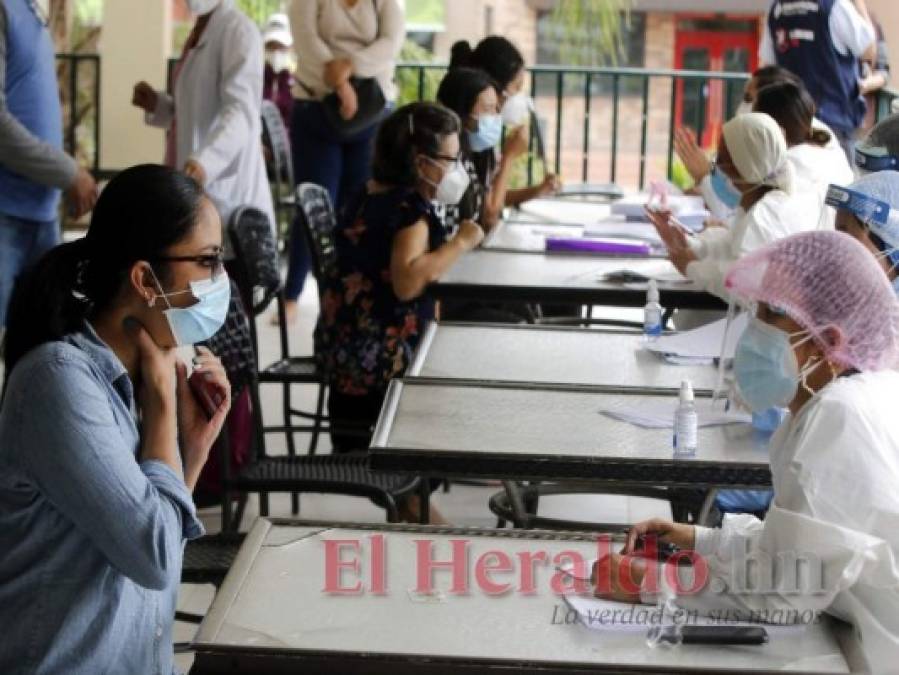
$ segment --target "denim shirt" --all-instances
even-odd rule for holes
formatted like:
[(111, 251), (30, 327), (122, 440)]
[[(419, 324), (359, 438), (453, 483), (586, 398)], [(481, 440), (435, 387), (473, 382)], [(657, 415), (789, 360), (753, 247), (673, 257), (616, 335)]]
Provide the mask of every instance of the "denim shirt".
[(172, 632), (185, 538), (194, 538), (204, 533), (182, 476), (160, 461), (138, 461), (141, 443), (131, 380), (121, 362), (86, 323), (83, 331), (33, 349), (14, 367), (0, 413), (0, 632), (0, 673), (132, 673), (173, 674)]

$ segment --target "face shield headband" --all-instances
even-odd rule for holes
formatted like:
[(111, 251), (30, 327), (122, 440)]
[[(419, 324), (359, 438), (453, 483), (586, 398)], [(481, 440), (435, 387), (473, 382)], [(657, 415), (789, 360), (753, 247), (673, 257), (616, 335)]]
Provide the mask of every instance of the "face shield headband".
[(825, 200), (827, 205), (850, 212), (860, 221), (865, 224), (883, 245), (883, 252), (890, 260), (893, 265), (899, 264), (899, 211), (892, 209), (888, 203), (850, 189), (830, 184)]

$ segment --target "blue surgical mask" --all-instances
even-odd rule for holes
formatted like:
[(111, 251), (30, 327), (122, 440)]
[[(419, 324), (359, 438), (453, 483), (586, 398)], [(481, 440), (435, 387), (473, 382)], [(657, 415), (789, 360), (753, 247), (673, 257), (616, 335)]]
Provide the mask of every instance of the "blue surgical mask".
[[(741, 398), (754, 412), (761, 412), (774, 407), (787, 407), (796, 395), (799, 383), (823, 361), (816, 362), (800, 371), (794, 351), (795, 347), (811, 338), (807, 331), (790, 334), (753, 317), (737, 343), (734, 360), (734, 371)], [(805, 336), (794, 345), (790, 340), (799, 336)]]
[[(168, 293), (163, 292), (154, 271), (153, 276), (161, 292), (149, 302), (152, 307), (157, 297), (162, 297), (168, 307), (163, 311), (177, 346), (190, 345), (208, 340), (218, 332), (224, 323), (229, 306), (231, 294), (229, 276), (223, 272), (219, 273), (216, 278), (190, 282), (190, 289)], [(191, 294), (199, 301), (190, 306), (182, 308), (172, 306), (168, 300), (170, 296), (179, 295), (186, 293)]]
[(473, 152), (480, 152), (495, 147), (501, 139), (503, 126), (502, 117), (496, 114), (490, 115), (482, 115), (477, 119), (478, 127), (476, 131), (469, 131), (468, 134), (469, 143)]
[(726, 207), (732, 210), (736, 209), (741, 200), (742, 195), (733, 184), (729, 177), (724, 174), (718, 167), (713, 167), (710, 176), (711, 185), (716, 196)]
[(891, 283), (895, 293), (896, 293), (897, 297), (899, 297), (899, 276), (898, 276), (894, 279), (893, 279)]

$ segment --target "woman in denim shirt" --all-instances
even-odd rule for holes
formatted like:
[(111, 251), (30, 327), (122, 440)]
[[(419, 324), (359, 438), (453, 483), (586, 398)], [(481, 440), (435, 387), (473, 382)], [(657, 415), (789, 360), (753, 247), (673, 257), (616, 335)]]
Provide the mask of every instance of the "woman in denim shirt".
[(87, 237), (51, 250), (21, 281), (14, 295), (4, 349), (6, 379), (0, 414), (0, 639), (0, 673), (173, 673), (172, 630), (185, 539), (203, 534), (190, 495), (228, 411), (231, 391), (220, 362), (207, 351), (193, 361), (222, 403), (209, 417), (191, 395), (185, 366), (175, 359), (174, 345), (185, 342), (185, 308), (219, 306), (201, 290), (221, 274), (221, 224), (214, 207), (194, 181), (165, 167), (146, 165), (125, 170), (109, 183), (96, 205)]

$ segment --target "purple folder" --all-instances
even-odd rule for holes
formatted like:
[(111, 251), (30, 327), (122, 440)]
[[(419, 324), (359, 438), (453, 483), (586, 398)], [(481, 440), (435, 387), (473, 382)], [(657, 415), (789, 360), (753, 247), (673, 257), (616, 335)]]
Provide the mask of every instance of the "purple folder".
[(652, 253), (650, 244), (621, 242), (615, 242), (604, 240), (577, 238), (548, 238), (546, 240), (545, 251), (550, 252), (571, 252), (601, 255), (642, 256), (648, 256)]

